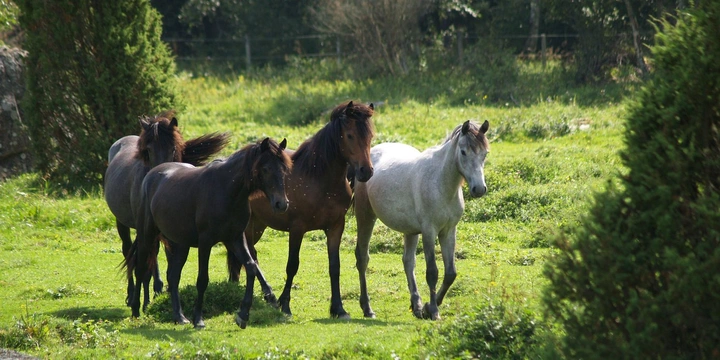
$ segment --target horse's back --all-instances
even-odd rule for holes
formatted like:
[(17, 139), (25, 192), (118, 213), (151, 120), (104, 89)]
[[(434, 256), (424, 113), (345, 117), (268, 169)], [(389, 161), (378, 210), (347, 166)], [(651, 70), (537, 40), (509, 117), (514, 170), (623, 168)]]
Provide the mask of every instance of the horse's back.
[(412, 184), (415, 177), (422, 176), (416, 172), (417, 159), (421, 156), (421, 152), (412, 146), (398, 143), (384, 143), (374, 146), (371, 150), (371, 157), (374, 168), (374, 175), (365, 183), (358, 183), (356, 191), (363, 192), (366, 196), (374, 214), (390, 228), (405, 233), (417, 233), (421, 231), (421, 226), (414, 214), (416, 200)]
[(108, 154), (108, 167), (106, 170), (104, 178), (104, 196), (109, 208), (120, 223), (132, 228), (135, 228), (134, 210), (132, 204), (132, 199), (136, 194), (145, 171), (141, 161), (135, 156), (138, 136), (133, 135), (126, 136), (116, 141), (110, 148)]
[(134, 152), (137, 146), (139, 136), (135, 135), (129, 135), (121, 138), (116, 141), (110, 148), (108, 152), (108, 163), (109, 165), (120, 151), (127, 152)]

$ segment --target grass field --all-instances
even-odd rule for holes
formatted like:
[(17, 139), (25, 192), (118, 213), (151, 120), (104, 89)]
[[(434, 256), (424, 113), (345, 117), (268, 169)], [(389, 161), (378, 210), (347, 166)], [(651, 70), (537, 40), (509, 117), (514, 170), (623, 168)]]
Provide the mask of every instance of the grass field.
[[(0, 346), (47, 358), (134, 358), (139, 357), (178, 358), (336, 358), (415, 358), (441, 354), (442, 344), (429, 337), (486, 304), (503, 304), (511, 311), (525, 311), (542, 322), (541, 292), (545, 283), (541, 270), (554, 251), (549, 240), (556, 231), (571, 231), (590, 203), (591, 195), (621, 170), (617, 152), (622, 146), (623, 115), (622, 95), (600, 88), (565, 89), (552, 86), (554, 73), (547, 74), (543, 83), (521, 83), (538, 80), (538, 69), (527, 66), (518, 86), (517, 102), (488, 101), (480, 88), (461, 96), (446, 82), (383, 80), (325, 80), (306, 76), (202, 77), (183, 72), (178, 79), (185, 103), (178, 116), (185, 139), (214, 131), (231, 131), (232, 140), (224, 156), (259, 137), (286, 138), (293, 149), (328, 122), (330, 108), (347, 99), (376, 103), (374, 144), (389, 141), (404, 142), (422, 150), (440, 143), (452, 128), (468, 119), (490, 121), (491, 150), (485, 169), (489, 191), (485, 197), (466, 201), (465, 214), (458, 230), (457, 260), (458, 278), (440, 309), (443, 320), (436, 322), (416, 320), (409, 311), (409, 296), (401, 261), (402, 237), (381, 225), (374, 228), (368, 277), (370, 297), (378, 319), (363, 319), (358, 303), (359, 289), (354, 256), (355, 220), (349, 215), (341, 249), (341, 289), (345, 307), (354, 319), (348, 321), (329, 319), (330, 286), (324, 237), (320, 231), (306, 234), (291, 304), (295, 315), (290, 319), (263, 303), (258, 289), (248, 329), (242, 330), (234, 324), (232, 311), (236, 309), (244, 287), (226, 283), (225, 249), (214, 247), (210, 265), (211, 284), (206, 297), (206, 329), (201, 331), (168, 322), (168, 296), (156, 297), (149, 316), (133, 319), (124, 303), (125, 292), (120, 241), (115, 232), (114, 219), (103, 200), (101, 189), (87, 189), (72, 193), (63, 192), (31, 173), (0, 183)], [(268, 230), (257, 247), (261, 267), (278, 294), (284, 282), (288, 235)], [(186, 313), (191, 311), (197, 265), (196, 252), (192, 251), (181, 280)], [(416, 272), (421, 293), (427, 300), (423, 260), (420, 254)], [(165, 258), (160, 256), (161, 270), (166, 270)]]

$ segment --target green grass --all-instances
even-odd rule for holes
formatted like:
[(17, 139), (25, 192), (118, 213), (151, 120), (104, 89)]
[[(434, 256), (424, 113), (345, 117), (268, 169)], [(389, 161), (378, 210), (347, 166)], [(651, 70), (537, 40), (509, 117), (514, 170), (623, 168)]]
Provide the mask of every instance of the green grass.
[[(243, 331), (234, 324), (232, 312), (237, 308), (245, 285), (226, 284), (225, 249), (216, 246), (211, 257), (205, 331), (169, 323), (167, 294), (156, 298), (148, 314), (133, 320), (125, 303), (125, 282), (120, 268), (121, 244), (99, 188), (68, 194), (28, 173), (0, 185), (0, 345), (46, 358), (171, 358), (271, 358), (422, 357), (438, 353), (438, 343), (427, 338), (477, 309), (477, 304), (490, 302), (529, 312), (542, 322), (540, 297), (545, 281), (541, 270), (554, 251), (548, 239), (556, 231), (570, 231), (587, 208), (590, 195), (621, 170), (617, 151), (620, 147), (624, 112), (618, 93), (609, 96), (602, 88), (566, 88), (544, 82), (535, 94), (518, 85), (518, 97), (523, 105), (483, 102), (481, 92), (471, 101), (459, 104), (445, 88), (452, 80), (440, 80), (436, 89), (424, 80), (334, 80), (296, 75), (272, 77), (270, 72), (248, 77), (198, 77), (185, 73), (178, 76), (186, 106), (177, 116), (186, 139), (211, 131), (230, 131), (233, 136), (225, 155), (260, 137), (287, 138), (292, 149), (323, 126), (333, 105), (348, 99), (379, 104), (374, 120), (377, 133), (374, 143), (400, 141), (423, 149), (440, 143), (451, 129), (466, 119), (490, 120), (491, 151), (485, 167), (489, 192), (485, 197), (466, 201), (465, 214), (458, 230), (457, 253), (458, 278), (440, 309), (443, 320), (434, 323), (413, 318), (401, 259), (402, 237), (378, 222), (371, 243), (371, 258), (368, 273), (369, 294), (378, 319), (363, 319), (358, 303), (359, 291), (354, 255), (355, 221), (349, 214), (341, 250), (341, 289), (345, 308), (354, 318), (349, 321), (329, 319), (330, 284), (324, 236), (318, 231), (306, 234), (291, 304), (294, 315), (290, 320), (264, 303), (257, 289), (249, 327)], [(269, 229), (257, 247), (261, 266), (279, 296), (284, 282), (288, 235)], [(191, 313), (198, 259), (193, 251), (184, 269), (181, 283), (185, 312)], [(427, 300), (423, 257), (419, 255), (416, 273), (422, 296)], [(527, 66), (521, 80), (542, 79), (535, 67)], [(161, 270), (166, 270), (165, 256), (160, 256)]]

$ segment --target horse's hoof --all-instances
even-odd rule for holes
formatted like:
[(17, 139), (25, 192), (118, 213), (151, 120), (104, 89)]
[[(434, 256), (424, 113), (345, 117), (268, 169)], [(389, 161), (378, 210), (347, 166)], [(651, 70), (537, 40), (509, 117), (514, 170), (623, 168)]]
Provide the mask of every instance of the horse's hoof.
[(368, 318), (372, 319), (376, 318), (376, 314), (374, 312), (370, 311), (369, 312), (365, 312), (364, 315), (365, 318)]
[(205, 325), (204, 321), (200, 320), (200, 321), (194, 324), (194, 328), (198, 330), (204, 329), (206, 325)]
[(190, 322), (186, 317), (181, 315), (179, 318), (175, 318), (174, 320), (176, 324), (181, 325), (185, 325), (190, 323)]
[(422, 318), (425, 319), (429, 319), (435, 321), (440, 319), (439, 311), (432, 312), (430, 309), (430, 305), (429, 303), (425, 303), (422, 310)]
[(241, 329), (245, 329), (247, 326), (248, 321), (241, 318), (239, 313), (236, 313), (234, 318), (236, 323)]
[(265, 294), (263, 298), (265, 302), (271, 305), (272, 307), (276, 308), (280, 307), (279, 306), (276, 296), (274, 294), (270, 293), (271, 294)]
[(351, 318), (350, 314), (349, 314), (346, 312), (345, 312), (341, 314), (332, 314), (332, 317), (341, 320), (350, 320)]

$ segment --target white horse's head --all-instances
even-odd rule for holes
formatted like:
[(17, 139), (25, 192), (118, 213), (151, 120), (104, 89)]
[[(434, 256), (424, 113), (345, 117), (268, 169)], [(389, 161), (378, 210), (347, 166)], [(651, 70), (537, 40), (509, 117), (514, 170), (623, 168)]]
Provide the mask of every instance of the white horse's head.
[(471, 197), (479, 197), (484, 195), (487, 191), (484, 175), (484, 166), (486, 157), (489, 151), (489, 144), (485, 134), (489, 128), (489, 123), (487, 120), (480, 126), (468, 120), (462, 124), (458, 137), (456, 150), (456, 156), (458, 168), (468, 185)]

